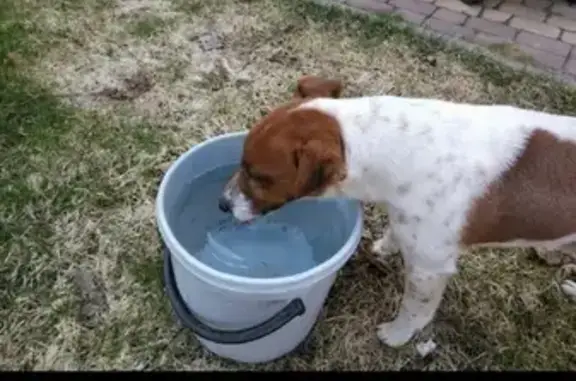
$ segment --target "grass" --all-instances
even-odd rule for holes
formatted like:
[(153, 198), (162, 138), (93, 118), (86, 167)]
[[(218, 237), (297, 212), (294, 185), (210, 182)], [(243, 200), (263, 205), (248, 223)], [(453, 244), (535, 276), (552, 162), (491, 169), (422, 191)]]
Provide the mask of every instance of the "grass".
[(161, 18), (153, 16), (149, 16), (135, 22), (132, 28), (131, 32), (137, 37), (145, 38), (150, 37), (160, 32), (160, 31), (164, 26), (164, 20)]
[[(207, 370), (223, 369), (348, 370), (441, 369), (576, 369), (576, 316), (556, 284), (555, 269), (533, 262), (524, 252), (481, 250), (463, 255), (460, 272), (451, 283), (436, 320), (423, 336), (434, 336), (440, 348), (427, 360), (417, 358), (413, 343), (397, 351), (380, 346), (375, 336), (376, 324), (393, 316), (401, 295), (401, 265), (396, 257), (382, 268), (373, 267), (366, 251), (385, 215), (374, 205), (366, 205), (366, 229), (359, 255), (342, 269), (307, 351), (272, 363), (255, 367), (236, 364), (208, 355), (191, 335), (175, 326), (160, 281), (161, 257), (155, 232), (153, 203), (158, 180), (164, 170), (184, 149), (208, 137), (247, 127), (268, 108), (287, 99), (298, 75), (311, 73), (344, 78), (347, 96), (385, 93), (487, 103), (498, 102), (575, 115), (576, 91), (545, 78), (511, 71), (482, 56), (451, 48), (436, 40), (423, 39), (393, 18), (363, 16), (302, 1), (236, 0), (181, 1), (177, 0), (91, 0), (80, 3), (69, 0), (29, 0), (0, 13), (0, 290), (0, 369), (174, 369)], [(216, 35), (222, 48), (204, 51), (199, 42), (211, 33)]]

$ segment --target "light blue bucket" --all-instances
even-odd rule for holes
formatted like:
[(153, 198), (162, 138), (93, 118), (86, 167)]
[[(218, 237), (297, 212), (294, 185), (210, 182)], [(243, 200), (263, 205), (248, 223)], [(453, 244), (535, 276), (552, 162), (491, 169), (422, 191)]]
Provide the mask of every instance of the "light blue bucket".
[[(156, 219), (164, 250), (164, 279), (167, 293), (176, 315), (185, 326), (190, 329), (207, 349), (220, 356), (242, 362), (256, 363), (274, 360), (291, 352), (307, 337), (316, 321), (339, 270), (355, 252), (361, 237), (362, 227), (362, 209), (358, 201), (345, 201), (345, 212), (341, 221), (324, 221), (329, 224), (339, 224), (344, 235), (341, 240), (342, 244), (332, 255), (327, 255), (324, 261), (313, 267), (293, 275), (270, 278), (254, 278), (229, 274), (212, 268), (196, 258), (196, 252), (187, 250), (189, 237), (185, 237), (175, 225), (178, 213), (182, 210), (181, 197), (192, 179), (218, 167), (239, 163), (246, 132), (228, 134), (211, 139), (195, 146), (175, 161), (162, 179), (156, 201)], [(313, 203), (305, 212), (312, 217), (317, 218), (319, 209), (315, 211)], [(214, 194), (214, 203), (216, 207), (219, 194)]]

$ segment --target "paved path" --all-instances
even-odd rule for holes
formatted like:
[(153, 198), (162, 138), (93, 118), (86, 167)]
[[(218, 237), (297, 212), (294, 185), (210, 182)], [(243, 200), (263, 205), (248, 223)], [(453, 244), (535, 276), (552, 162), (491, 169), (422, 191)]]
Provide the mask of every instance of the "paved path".
[(507, 59), (521, 59), (524, 63), (529, 62), (532, 66), (555, 73), (569, 81), (576, 81), (576, 7), (571, 7), (563, 0), (485, 0), (484, 6), (468, 6), (458, 0), (330, 0), (365, 11), (377, 13), (397, 13), (407, 21), (414, 23), (447, 37), (458, 39), (488, 47), (511, 48), (520, 55), (505, 54)]

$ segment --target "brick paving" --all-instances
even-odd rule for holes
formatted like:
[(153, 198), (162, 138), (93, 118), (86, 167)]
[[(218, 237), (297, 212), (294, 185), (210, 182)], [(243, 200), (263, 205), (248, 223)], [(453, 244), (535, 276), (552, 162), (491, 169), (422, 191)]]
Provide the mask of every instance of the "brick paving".
[(576, 83), (576, 6), (572, 7), (564, 0), (485, 0), (482, 6), (469, 6), (458, 0), (329, 0), (364, 11), (378, 13), (397, 13), (407, 21), (418, 25), (444, 37), (463, 41), (486, 47), (496, 44), (512, 44), (523, 52), (534, 67), (558, 74), (564, 79)]

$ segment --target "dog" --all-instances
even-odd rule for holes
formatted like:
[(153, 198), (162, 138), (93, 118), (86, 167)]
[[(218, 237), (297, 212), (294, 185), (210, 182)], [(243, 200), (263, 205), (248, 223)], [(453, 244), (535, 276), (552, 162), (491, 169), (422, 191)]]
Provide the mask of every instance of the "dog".
[[(449, 280), (457, 270), (457, 260), (461, 249), (477, 247), (535, 247), (543, 253), (559, 256), (565, 254), (574, 262), (576, 247), (576, 118), (500, 105), (477, 105), (439, 100), (392, 96), (340, 97), (343, 85), (340, 81), (311, 76), (300, 78), (293, 100), (274, 109), (251, 128), (244, 143), (241, 166), (226, 184), (219, 200), (219, 207), (242, 221), (249, 221), (294, 200), (307, 197), (344, 197), (386, 205), (390, 221), (372, 250), (382, 258), (399, 251), (404, 258), (405, 284), (401, 305), (395, 319), (377, 326), (379, 340), (392, 347), (403, 345), (432, 321)], [(576, 299), (576, 282), (567, 280), (561, 285), (565, 293)]]

